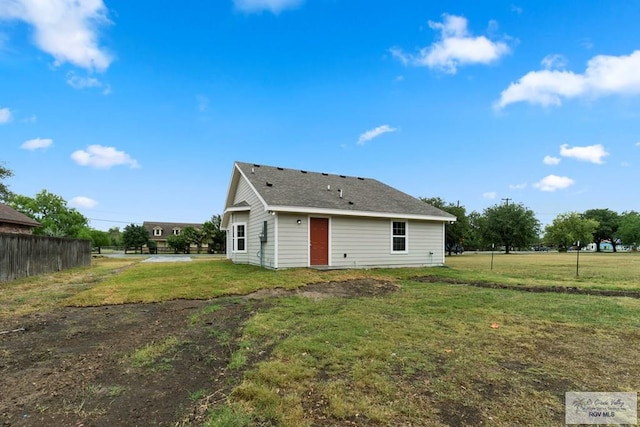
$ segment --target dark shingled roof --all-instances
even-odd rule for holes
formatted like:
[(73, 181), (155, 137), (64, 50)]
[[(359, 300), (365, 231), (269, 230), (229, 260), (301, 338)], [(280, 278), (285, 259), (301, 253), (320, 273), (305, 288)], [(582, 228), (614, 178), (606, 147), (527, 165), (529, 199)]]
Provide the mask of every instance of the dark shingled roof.
[(0, 203), (0, 222), (27, 226), (34, 227), (38, 227), (42, 224), (19, 212), (7, 205)]
[(445, 220), (455, 220), (455, 217), (420, 200), (374, 179), (290, 169), (248, 163), (236, 162), (236, 164), (267, 204), (271, 206), (310, 208), (407, 215), (417, 215), (443, 218)]

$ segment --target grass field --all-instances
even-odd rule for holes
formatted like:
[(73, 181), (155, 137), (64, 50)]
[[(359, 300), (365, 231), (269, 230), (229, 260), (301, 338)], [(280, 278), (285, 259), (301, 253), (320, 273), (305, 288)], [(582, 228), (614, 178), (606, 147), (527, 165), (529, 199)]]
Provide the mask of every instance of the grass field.
[(484, 282), (522, 286), (554, 286), (593, 289), (640, 291), (640, 254), (580, 254), (580, 274), (576, 277), (576, 253), (495, 254), (491, 269), (491, 254), (467, 254), (447, 258), (446, 268), (321, 271), (303, 269), (272, 271), (220, 261), (199, 261), (171, 264), (140, 263), (136, 260), (99, 259), (89, 268), (1, 284), (0, 317), (59, 307), (165, 301), (178, 298), (207, 299), (230, 295), (244, 295), (260, 289), (294, 289), (310, 283), (369, 278), (393, 282), (399, 290), (382, 296), (339, 297), (316, 299), (291, 294), (272, 299), (268, 307), (253, 314), (243, 327), (239, 340), (235, 343), (229, 369), (242, 372), (242, 380), (221, 404), (211, 408), (208, 426), (243, 426), (264, 425), (293, 426), (332, 425), (412, 426), (479, 425), (564, 425), (564, 393), (568, 391), (636, 391), (640, 390), (640, 298), (525, 292), (460, 285)]

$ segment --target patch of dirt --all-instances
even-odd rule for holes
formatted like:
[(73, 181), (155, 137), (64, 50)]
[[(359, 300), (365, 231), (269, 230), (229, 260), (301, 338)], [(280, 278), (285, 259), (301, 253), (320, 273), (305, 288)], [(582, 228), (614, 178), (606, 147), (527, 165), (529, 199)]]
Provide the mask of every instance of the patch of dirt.
[(513, 290), (524, 292), (547, 293), (559, 293), (604, 296), (623, 297), (640, 298), (640, 291), (614, 290), (609, 290), (573, 287), (569, 286), (535, 286), (512, 284), (503, 284), (487, 282), (470, 282), (452, 278), (446, 278), (434, 276), (418, 276), (410, 279), (414, 281), (429, 283), (445, 283), (458, 285), (479, 287), (484, 288)]
[[(16, 317), (0, 318), (0, 426), (69, 426), (73, 427), (130, 426), (176, 426), (199, 425), (205, 419), (207, 410), (221, 404), (241, 378), (242, 372), (227, 370), (231, 354), (235, 350), (245, 322), (258, 311), (268, 306), (270, 298), (288, 295), (297, 295), (317, 299), (332, 297), (376, 297), (395, 291), (397, 287), (389, 282), (363, 279), (343, 282), (314, 283), (292, 291), (280, 289), (259, 291), (241, 298), (222, 298), (210, 301), (194, 301), (180, 300), (155, 304), (134, 304), (79, 308), (62, 308), (49, 312)], [(146, 359), (148, 363), (141, 367), (131, 356), (143, 348), (159, 348), (166, 342), (173, 343), (157, 355)], [(264, 352), (250, 364), (270, 356)]]
[(375, 297), (382, 296), (397, 291), (399, 288), (391, 282), (372, 279), (364, 278), (338, 282), (321, 282), (309, 284), (294, 290), (288, 290), (281, 288), (268, 289), (260, 290), (246, 296), (249, 299), (260, 299), (295, 295), (317, 300), (335, 297), (349, 298), (364, 297)]

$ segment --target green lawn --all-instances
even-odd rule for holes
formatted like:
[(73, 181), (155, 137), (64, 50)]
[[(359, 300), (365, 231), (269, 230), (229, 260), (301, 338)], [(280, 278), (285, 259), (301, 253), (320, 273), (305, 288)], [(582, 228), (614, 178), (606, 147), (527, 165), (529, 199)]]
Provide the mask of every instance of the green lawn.
[[(229, 369), (242, 372), (242, 380), (223, 404), (212, 409), (208, 426), (242, 426), (265, 425), (292, 426), (332, 425), (393, 426), (493, 425), (498, 426), (526, 425), (549, 426), (564, 425), (564, 393), (568, 391), (638, 391), (640, 387), (640, 298), (522, 292), (517, 290), (491, 289), (445, 283), (454, 280), (461, 283), (485, 282), (532, 286), (563, 286), (640, 291), (640, 254), (580, 254), (580, 275), (576, 277), (576, 253), (494, 254), (492, 270), (490, 254), (467, 253), (447, 258), (445, 268), (354, 270), (320, 272), (306, 269), (273, 271), (216, 260), (205, 260), (188, 263), (140, 263), (138, 259), (123, 260), (97, 259), (93, 267), (2, 284), (0, 317), (70, 305), (74, 306), (163, 301), (179, 298), (206, 299), (229, 295), (240, 295), (267, 288), (294, 289), (310, 283), (366, 278), (386, 279), (398, 285), (398, 292), (376, 297), (312, 299), (300, 296), (287, 296), (272, 300), (267, 308), (257, 310), (244, 326), (240, 340), (235, 343)], [(415, 279), (433, 275), (429, 283)]]

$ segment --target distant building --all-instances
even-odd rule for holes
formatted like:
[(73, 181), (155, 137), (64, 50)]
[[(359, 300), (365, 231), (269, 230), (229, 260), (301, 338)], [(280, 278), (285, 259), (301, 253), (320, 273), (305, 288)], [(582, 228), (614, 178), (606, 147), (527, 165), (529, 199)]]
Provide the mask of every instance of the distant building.
[(41, 226), (40, 223), (8, 206), (8, 205), (0, 203), (0, 233), (28, 234), (32, 234), (33, 228)]
[[(191, 227), (197, 230), (203, 230), (203, 224), (199, 223), (188, 223), (166, 222), (158, 222), (144, 221), (143, 226), (149, 233), (150, 239), (156, 243), (159, 252), (166, 252), (169, 248), (167, 241), (167, 237), (174, 235), (180, 235), (185, 228)], [(208, 248), (208, 243), (203, 243), (201, 247), (205, 252)], [(193, 250), (197, 250), (197, 246), (192, 244), (191, 247)]]

